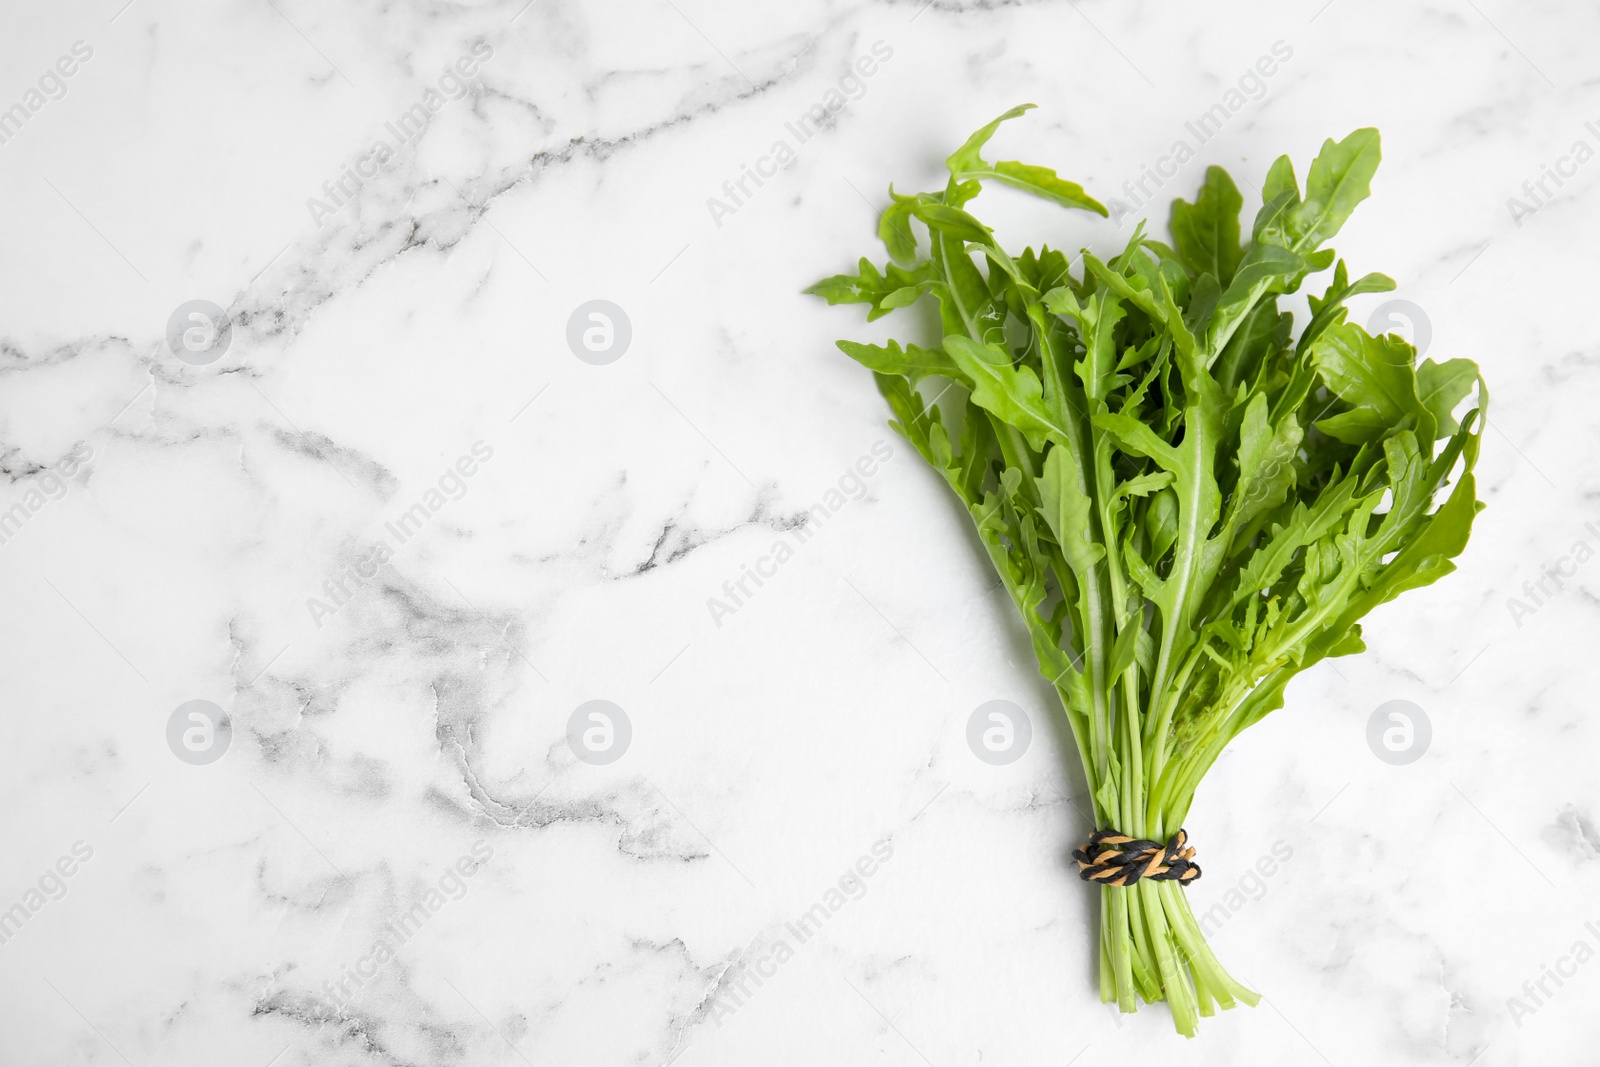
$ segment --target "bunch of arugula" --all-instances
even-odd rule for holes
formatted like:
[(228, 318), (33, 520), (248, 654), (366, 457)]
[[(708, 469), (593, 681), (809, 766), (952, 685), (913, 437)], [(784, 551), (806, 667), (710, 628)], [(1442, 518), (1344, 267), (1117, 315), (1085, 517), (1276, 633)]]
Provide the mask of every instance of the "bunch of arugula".
[[(1364, 650), (1358, 620), (1381, 603), (1451, 572), (1479, 508), (1473, 476), (1488, 391), (1470, 360), (1425, 361), (1399, 336), (1374, 337), (1346, 320), (1346, 299), (1395, 287), (1380, 273), (1353, 281), (1326, 243), (1366, 195), (1381, 154), (1377, 130), (1363, 129), (1322, 146), (1301, 192), (1287, 155), (1270, 167), (1249, 244), (1241, 245), (1241, 196), (1226, 171), (1211, 166), (1195, 201), (1172, 203), (1170, 246), (1136, 231), (1123, 252), (1104, 262), (1085, 250), (1078, 278), (1063, 253), (1043, 247), (1011, 257), (966, 206), (990, 180), (1105, 216), (1103, 205), (1047, 167), (984, 160), (982, 151), (1000, 124), (1033, 106), (1021, 105), (980, 129), (946, 161), (951, 175), (942, 192), (892, 196), (877, 231), (894, 259), (881, 271), (863, 257), (857, 274), (829, 277), (808, 290), (834, 303), (867, 303), (869, 321), (934, 296), (944, 337), (936, 346), (839, 342), (841, 350), (871, 370), (895, 417), (890, 425), (913, 444), (967, 507), (984, 547), (1023, 619), (1043, 674), (1057, 691), (1081, 759), (1098, 827), (1163, 842), (1182, 825), (1199, 781), (1234, 736), (1282, 704), (1286, 683), (1321, 659)], [(1177, 882), (1102, 887), (1101, 997), (1133, 1012), (1138, 1001), (1168, 1000), (1177, 1030), (1192, 1037), (1198, 1016), (1259, 998), (1225, 972), (1208, 947)], [(1332, 265), (1332, 279), (1301, 331), (1278, 300)], [(1459, 423), (1453, 414), (1476, 385), (1477, 403)]]

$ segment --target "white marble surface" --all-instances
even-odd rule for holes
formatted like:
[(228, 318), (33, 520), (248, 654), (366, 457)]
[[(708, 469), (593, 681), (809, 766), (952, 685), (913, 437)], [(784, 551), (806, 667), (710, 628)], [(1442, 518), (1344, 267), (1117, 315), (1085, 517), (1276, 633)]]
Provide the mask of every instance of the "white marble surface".
[[(1585, 564), (1531, 616), (1513, 619), (1507, 600), (1600, 527), (1595, 161), (1518, 220), (1506, 202), (1581, 139), (1600, 148), (1593, 5), (1315, 1), (1284, 6), (935, 1), (746, 5), (714, 0), (423, 4), (94, 0), (0, 13), (0, 104), (32, 112), (1, 147), (0, 506), (26, 515), (0, 548), (5, 744), (0, 747), (0, 906), (27, 913), (0, 948), (0, 1064), (242, 1065), (1096, 1063), (1137, 1052), (1203, 1064), (1576, 1064), (1592, 1045), (1600, 965), (1569, 954), (1600, 945), (1600, 738), (1593, 720), (1600, 563)], [(1113, 197), (1280, 40), (1293, 54), (1160, 195), (1188, 192), (1211, 161), (1254, 183), (1281, 150), (1305, 163), (1324, 136), (1379, 125), (1387, 154), (1374, 195), (1337, 242), (1357, 271), (1386, 270), (1431, 321), (1432, 355), (1478, 359), (1496, 390), (1480, 483), (1489, 503), (1458, 574), (1373, 616), (1365, 655), (1316, 668), (1209, 775), (1189, 825), (1208, 869), (1193, 898), (1210, 909), (1280, 840), (1295, 852), (1212, 937), (1221, 958), (1268, 999), (1212, 1020), (1186, 1045), (1160, 1008), (1122, 1019), (1098, 1003), (1091, 965), (1095, 908), (1064, 856), (1083, 829), (1026, 644), (943, 486), (890, 433), (869, 377), (830, 345), (867, 332), (858, 314), (800, 297), (800, 288), (871, 250), (874, 210), (890, 181), (922, 188), (969, 130), (1024, 99), (1041, 104), (1002, 143)], [(853, 499), (719, 627), (706, 602), (761, 557), (880, 439), (897, 446)], [(307, 209), (476, 44), (473, 81), (332, 215)], [(332, 615), (307, 610), (478, 442), (493, 455)], [(1007, 239), (1119, 247), (1128, 231), (997, 192), (983, 206)], [(965, 748), (967, 714), (993, 697), (1026, 705), (1042, 728), (1023, 761), (992, 768)], [(1366, 718), (1387, 699), (1414, 700), (1433, 721), (1432, 748), (1414, 765), (1390, 767), (1367, 750)], [(163, 344), (167, 316), (194, 298), (227, 307), (235, 328), (221, 360), (189, 367)], [(572, 309), (597, 297), (625, 308), (634, 338), (612, 365), (581, 363), (563, 339)], [(596, 697), (626, 709), (632, 747), (606, 767), (578, 761), (564, 739), (570, 713)], [(219, 763), (190, 767), (167, 748), (168, 716), (198, 698), (231, 715), (232, 745)], [(802, 143), (787, 129), (880, 40), (892, 53), (828, 128)], [(861, 889), (806, 943), (785, 930), (882, 841)], [(725, 218), (706, 204), (782, 140), (795, 158)], [(382, 967), (360, 963), (397, 915), (422, 901), (427, 919)], [(1528, 1015), (1507, 1003), (1548, 966), (1575, 973)], [(376, 972), (339, 1007), (325, 993), (349, 965)], [(741, 965), (773, 973), (730, 1014)], [(59, 85), (45, 74), (80, 41), (93, 52)]]

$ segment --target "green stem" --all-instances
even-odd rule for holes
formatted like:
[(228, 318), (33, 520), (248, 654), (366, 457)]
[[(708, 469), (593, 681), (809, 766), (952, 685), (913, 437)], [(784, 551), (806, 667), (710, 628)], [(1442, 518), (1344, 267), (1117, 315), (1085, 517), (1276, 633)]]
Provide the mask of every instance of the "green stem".
[(1137, 1009), (1132, 972), (1133, 962), (1133, 946), (1129, 931), (1127, 898), (1117, 887), (1104, 887), (1102, 891), (1102, 923), (1105, 943), (1112, 967), (1111, 985), (1114, 989), (1119, 1010), (1129, 1014)]
[(1142, 881), (1130, 888), (1138, 893), (1157, 967), (1161, 976), (1162, 987), (1169, 1005), (1176, 1029), (1187, 1038), (1195, 1036), (1197, 1024), (1197, 1005), (1194, 992), (1186, 970), (1180, 974), (1179, 965), (1165, 910), (1165, 903), (1159, 892), (1159, 883)]

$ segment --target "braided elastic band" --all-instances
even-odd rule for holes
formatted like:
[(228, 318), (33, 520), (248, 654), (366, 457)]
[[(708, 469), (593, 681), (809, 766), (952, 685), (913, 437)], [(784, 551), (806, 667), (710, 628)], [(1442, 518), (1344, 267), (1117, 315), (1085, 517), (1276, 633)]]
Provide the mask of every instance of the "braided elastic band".
[(1142, 878), (1158, 881), (1174, 881), (1185, 884), (1201, 877), (1201, 867), (1192, 861), (1195, 849), (1187, 844), (1186, 832), (1180, 828), (1163, 847), (1158, 841), (1132, 838), (1115, 830), (1100, 830), (1093, 833), (1085, 846), (1074, 851), (1071, 856), (1077, 861), (1081, 880), (1107, 885), (1132, 886)]

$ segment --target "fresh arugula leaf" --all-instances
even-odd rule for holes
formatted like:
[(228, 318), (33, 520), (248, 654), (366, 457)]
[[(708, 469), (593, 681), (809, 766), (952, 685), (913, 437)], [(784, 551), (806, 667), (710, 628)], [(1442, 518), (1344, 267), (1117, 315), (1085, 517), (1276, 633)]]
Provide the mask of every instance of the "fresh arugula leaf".
[(1211, 166), (1207, 170), (1200, 193), (1193, 204), (1178, 199), (1173, 201), (1170, 222), (1176, 250), (1185, 267), (1194, 275), (1211, 275), (1220, 286), (1226, 286), (1232, 279), (1243, 253), (1240, 243), (1239, 213), (1243, 205), (1242, 197), (1229, 175), (1221, 167)]
[[(870, 320), (934, 295), (942, 334), (938, 345), (839, 343), (842, 350), (871, 370), (901, 432), (941, 475), (966, 508), (992, 565), (1025, 626), (1041, 672), (1058, 693), (1089, 787), (1097, 826), (1163, 841), (1183, 823), (1201, 778), (1237, 734), (1281, 706), (1288, 681), (1324, 658), (1362, 651), (1361, 619), (1393, 598), (1453, 571), (1479, 507), (1474, 475), (1489, 393), (1470, 360), (1422, 361), (1402, 337), (1373, 337), (1346, 319), (1349, 298), (1395, 287), (1382, 273), (1353, 280), (1329, 242), (1368, 193), (1381, 151), (1375, 129), (1325, 142), (1300, 187), (1287, 155), (1270, 166), (1248, 243), (1241, 239), (1242, 196), (1225, 170), (1210, 167), (1195, 198), (1172, 204), (1170, 245), (1136, 231), (1109, 260), (1085, 250), (1077, 278), (1059, 251), (1008, 253), (968, 207), (987, 182), (1001, 182), (1071, 207), (1104, 209), (1050, 168), (984, 159), (989, 139), (1026, 104), (980, 128), (947, 161), (951, 179), (942, 191), (892, 196), (877, 228), (894, 262), (828, 278), (810, 290), (833, 303), (866, 303)], [(1179, 1031), (1192, 1035), (1199, 1015), (1257, 997), (1216, 964), (1178, 887), (1103, 888), (1102, 995), (1131, 1011), (1142, 998), (1167, 1000)], [(1334, 269), (1302, 328), (1278, 304), (1314, 271)], [(964, 386), (930, 407), (916, 386), (935, 376)], [(925, 257), (912, 223), (928, 228)]]
[(913, 344), (902, 346), (892, 339), (886, 346), (881, 346), (842, 340), (836, 343), (840, 350), (870, 369), (881, 374), (902, 376), (914, 383), (931, 376), (942, 376), (965, 382), (966, 378), (954, 361), (940, 348), (929, 349)]
[(1380, 438), (1398, 424), (1413, 425), (1415, 419), (1433, 419), (1417, 395), (1413, 349), (1402, 339), (1390, 334), (1376, 339), (1354, 324), (1345, 324), (1328, 331), (1311, 346), (1310, 357), (1329, 389), (1350, 407), (1349, 411), (1317, 421), (1318, 429), (1348, 444), (1360, 444)]
[(1437, 423), (1437, 437), (1449, 437), (1456, 433), (1458, 425), (1451, 413), (1468, 396), (1478, 379), (1478, 368), (1469, 360), (1455, 358), (1438, 365), (1431, 360), (1424, 360), (1417, 368), (1417, 395)]
[(999, 346), (980, 344), (961, 334), (945, 337), (944, 346), (967, 380), (973, 383), (972, 401), (977, 405), (1024, 434), (1034, 451), (1041, 451), (1046, 440), (1064, 443), (1070, 436), (1066, 428), (1054, 418), (1044, 402), (1042, 384), (1030, 366), (1014, 366)]
[(947, 166), (954, 182), (963, 183), (992, 179), (1055, 202), (1065, 207), (1085, 209), (1107, 217), (1108, 211), (1104, 205), (1087, 194), (1080, 184), (1060, 178), (1052, 168), (1011, 161), (1001, 161), (991, 165), (983, 160), (980, 152), (1002, 123), (1020, 116), (1036, 105), (1025, 104), (1011, 109), (974, 133), (965, 144), (947, 159)]
[(1327, 139), (1309, 171), (1303, 200), (1297, 187), (1292, 165), (1286, 155), (1274, 162), (1263, 184), (1264, 205), (1255, 225), (1255, 241), (1276, 245), (1307, 257), (1338, 232), (1358, 204), (1370, 194), (1370, 183), (1381, 158), (1380, 136), (1376, 129), (1358, 129), (1339, 142)]

